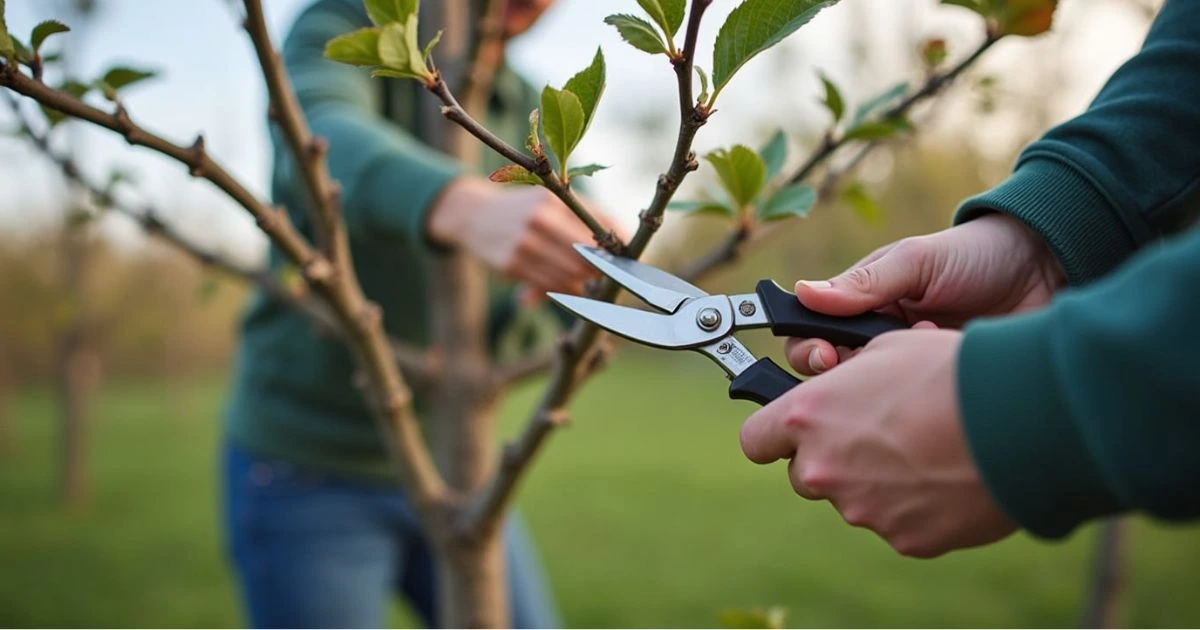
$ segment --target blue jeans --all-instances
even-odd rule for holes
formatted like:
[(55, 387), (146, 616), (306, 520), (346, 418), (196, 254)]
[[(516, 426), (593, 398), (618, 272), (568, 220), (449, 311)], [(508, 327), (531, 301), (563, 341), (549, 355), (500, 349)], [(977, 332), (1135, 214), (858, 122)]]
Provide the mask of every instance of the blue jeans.
[[(404, 495), (393, 488), (367, 484), (299, 468), (285, 462), (259, 458), (235, 446), (226, 446), (223, 456), (224, 514), (227, 546), (236, 573), (250, 624), (255, 627), (336, 627), (383, 628), (391, 595), (404, 595), (412, 610), (430, 627), (439, 627), (436, 611), (436, 580), (431, 550)], [(513, 626), (519, 628), (562, 627), (538, 559), (522, 525), (515, 516), (506, 524), (505, 543)]]

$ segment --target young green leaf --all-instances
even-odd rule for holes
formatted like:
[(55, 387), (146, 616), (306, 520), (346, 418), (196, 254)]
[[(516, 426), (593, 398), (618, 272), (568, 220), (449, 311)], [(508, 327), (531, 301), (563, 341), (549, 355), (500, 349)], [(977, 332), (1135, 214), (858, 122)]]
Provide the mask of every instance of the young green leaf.
[(591, 65), (574, 76), (564, 85), (564, 89), (576, 95), (579, 99), (584, 112), (584, 134), (589, 128), (599, 101), (604, 92), (606, 84), (606, 66), (602, 50), (598, 48)]
[(497, 183), (503, 183), (533, 185), (539, 185), (543, 182), (538, 176), (519, 165), (511, 164), (494, 171), (489, 177), (490, 180)]
[(703, 68), (697, 65), (698, 66), (694, 66), (699, 78), (701, 85), (701, 91), (698, 97), (698, 101), (701, 103), (706, 103), (709, 99), (710, 83), (708, 75)]
[(730, 206), (714, 201), (673, 201), (667, 205), (667, 210), (687, 214), (713, 214), (732, 218), (737, 215), (737, 211)]
[(781, 129), (775, 133), (764, 147), (759, 151), (759, 155), (762, 159), (766, 167), (766, 181), (769, 182), (775, 179), (781, 171), (787, 158), (788, 149), (786, 136)]
[(982, 15), (986, 15), (987, 8), (985, 4), (986, 0), (941, 0), (941, 4), (962, 7)]
[(31, 32), (30, 40), (31, 46), (35, 55), (39, 54), (42, 45), (47, 38), (51, 35), (70, 31), (70, 28), (64, 24), (55, 20), (46, 20), (36, 25)]
[(866, 122), (847, 131), (845, 137), (846, 141), (864, 140), (869, 141), (886, 139), (903, 132), (910, 131), (913, 126), (904, 117), (874, 122)]
[(424, 60), (422, 51), (418, 46), (418, 23), (416, 15), (410, 15), (404, 23), (392, 23), (383, 27), (379, 39), (378, 47), (381, 68), (372, 73), (376, 76), (385, 76), (403, 78), (427, 79), (431, 74)]
[(564, 172), (570, 155), (582, 137), (585, 121), (584, 111), (578, 96), (567, 90), (559, 90), (546, 85), (541, 96), (541, 113), (543, 132), (548, 143)]
[(589, 177), (603, 170), (607, 170), (610, 166), (595, 164), (590, 164), (583, 166), (570, 168), (568, 174), (569, 179), (572, 179), (576, 177)]
[(716, 170), (724, 188), (739, 207), (748, 207), (761, 191), (766, 181), (766, 165), (759, 155), (744, 145), (737, 145), (729, 150), (720, 149), (706, 155), (705, 159), (711, 163)]
[(935, 70), (945, 62), (949, 55), (948, 46), (946, 40), (942, 38), (931, 38), (924, 41), (921, 45), (919, 51), (926, 68), (929, 72)]
[(747, 0), (733, 10), (719, 32), (714, 51), (713, 80), (718, 94), (742, 66), (754, 57), (777, 44), (814, 18), (822, 10), (835, 4), (839, 0)]
[(126, 67), (115, 67), (108, 70), (101, 79), (102, 84), (115, 91), (141, 81), (155, 77), (158, 73), (148, 70), (143, 70)]
[(876, 201), (866, 190), (860, 182), (854, 182), (846, 187), (841, 194), (842, 200), (849, 205), (855, 214), (870, 225), (877, 226), (882, 222), (883, 214), (882, 210)]
[(326, 58), (342, 63), (358, 66), (378, 66), (382, 64), (379, 52), (380, 35), (382, 30), (379, 26), (362, 29), (341, 35), (329, 41), (326, 45), (324, 53)]
[(10, 62), (16, 59), (16, 49), (9, 33), (5, 19), (5, 0), (0, 0), (0, 55)]
[(682, 25), (685, 11), (685, 0), (638, 0), (638, 3), (662, 29), (669, 40), (674, 36)]
[(891, 87), (884, 92), (864, 102), (857, 107), (849, 124), (850, 129), (857, 127), (880, 110), (899, 100), (907, 91), (910, 85), (906, 82), (901, 82)]
[(832, 80), (822, 73), (820, 78), (824, 87), (825, 94), (823, 102), (827, 110), (829, 110), (833, 117), (835, 125), (841, 121), (845, 112), (845, 104), (840, 90)]
[(526, 141), (526, 147), (534, 156), (539, 158), (544, 156), (544, 151), (539, 133), (540, 119), (540, 109), (533, 109), (529, 115), (530, 131)]
[(817, 196), (815, 191), (812, 187), (805, 184), (796, 184), (780, 190), (767, 201), (759, 206), (757, 215), (760, 220), (766, 222), (798, 216), (802, 217), (807, 215), (816, 202)]
[(372, 22), (379, 27), (394, 23), (404, 23), (418, 12), (419, 0), (365, 0), (365, 4), (368, 15)]
[(620, 14), (605, 17), (605, 23), (616, 27), (623, 39), (632, 46), (644, 52), (652, 54), (666, 54), (668, 49), (659, 32), (648, 22), (635, 16)]
[(1000, 12), (1000, 34), (1030, 37), (1042, 34), (1051, 29), (1058, 0), (1003, 0), (1003, 6)]
[(422, 52), (422, 60), (427, 65), (433, 51), (440, 42), (444, 34), (444, 29), (439, 29), (433, 38), (427, 43)]

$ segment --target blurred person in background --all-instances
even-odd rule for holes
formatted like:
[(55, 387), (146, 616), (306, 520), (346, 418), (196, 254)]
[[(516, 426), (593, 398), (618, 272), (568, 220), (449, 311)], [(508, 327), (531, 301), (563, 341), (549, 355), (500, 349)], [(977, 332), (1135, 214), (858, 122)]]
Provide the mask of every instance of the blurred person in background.
[(1195, 225), (1200, 212), (1200, 1), (1167, 0), (1138, 53), (1119, 68), (1084, 113), (1054, 128), (1023, 151), (1007, 181), (959, 206), (951, 229), (886, 245), (832, 280), (796, 283), (797, 298), (809, 308), (842, 317), (877, 310), (905, 318), (919, 329), (885, 334), (855, 354), (817, 339), (788, 340), (788, 360), (798, 372), (815, 376), (746, 419), (740, 435), (746, 457), (761, 465), (787, 458), (790, 483), (802, 498), (830, 501), (849, 524), (872, 529), (904, 555), (930, 557), (1003, 539), (1020, 528), (1042, 539), (1061, 539), (1092, 519), (1134, 511), (1175, 522), (1200, 517), (1200, 228)]
[[(316, 335), (308, 319), (288, 306), (261, 293), (254, 295), (244, 319), (231, 397), (226, 411), (223, 473), (226, 538), (250, 623), (256, 626), (383, 627), (391, 596), (401, 593), (423, 622), (437, 627), (434, 561), (411, 504), (399, 488), (363, 396), (351, 381), (356, 365), (342, 341)], [(344, 214), (358, 274), (368, 297), (383, 307), (387, 332), (415, 346), (429, 343), (426, 298), (429, 254), (438, 248), (462, 248), (507, 278), (494, 284), (490, 337), (495, 342), (513, 319), (515, 283), (536, 294), (555, 290), (578, 294), (593, 273), (571, 248), (572, 243), (592, 243), (591, 232), (543, 188), (508, 188), (491, 182), (417, 140), (424, 123), (420, 99), (430, 98), (416, 81), (371, 79), (367, 70), (326, 60), (323, 50), (329, 39), (370, 25), (362, 0), (316, 0), (299, 14), (283, 44), (283, 59), (314, 133), (328, 140), (331, 176), (341, 184)], [(561, 626), (537, 554), (516, 518), (506, 527), (505, 544), (514, 625), (520, 628)], [(497, 76), (485, 123), (513, 144), (522, 144), (537, 94), (506, 66)], [(307, 191), (282, 139), (272, 127), (274, 152), (273, 197), (310, 236)], [(511, 0), (504, 27), (509, 38), (528, 30), (553, 0)], [(418, 390), (414, 398), (419, 415), (427, 402)], [(272, 249), (271, 265), (280, 266), (284, 259)], [(617, 228), (602, 212), (599, 220)]]

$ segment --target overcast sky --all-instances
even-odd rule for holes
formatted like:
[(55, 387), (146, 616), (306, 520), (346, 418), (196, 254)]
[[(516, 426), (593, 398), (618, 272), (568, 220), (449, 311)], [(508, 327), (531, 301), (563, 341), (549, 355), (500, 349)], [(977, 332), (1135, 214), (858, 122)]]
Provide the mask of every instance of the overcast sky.
[[(172, 139), (185, 143), (203, 130), (209, 150), (255, 190), (264, 193), (269, 164), (266, 154), (263, 90), (250, 43), (238, 27), (237, 4), (224, 0), (97, 0), (100, 8), (87, 32), (72, 33), (76, 64), (82, 76), (93, 76), (117, 62), (156, 68), (163, 76), (129, 91), (126, 105), (137, 120)], [(717, 115), (696, 142), (700, 151), (738, 141), (754, 143), (777, 127), (799, 134), (825, 121), (814, 103), (818, 68), (847, 85), (851, 102), (909, 76), (912, 71), (909, 43), (915, 38), (937, 36), (949, 39), (952, 54), (965, 51), (980, 37), (975, 19), (962, 9), (938, 6), (936, 0), (847, 0), (822, 14), (783, 47), (753, 62), (726, 92)], [(653, 171), (669, 159), (675, 106), (673, 76), (665, 61), (628, 48), (602, 20), (609, 13), (636, 11), (636, 0), (561, 0), (536, 28), (511, 46), (511, 62), (536, 84), (559, 84), (587, 63), (599, 44), (609, 60), (609, 86), (592, 131), (579, 150), (579, 160), (614, 165), (594, 180), (594, 198), (630, 222), (652, 193)], [(1111, 71), (1136, 50), (1145, 31), (1145, 21), (1118, 0), (1063, 0), (1056, 32), (1034, 40), (1006, 41), (987, 57), (985, 66), (1005, 75), (1010, 91), (1026, 97), (1052, 99), (1055, 120), (1082, 109)], [(107, 132), (81, 129), (76, 136), (92, 173), (103, 173), (116, 164), (138, 172), (139, 191), (162, 207), (180, 209), (175, 218), (199, 239), (229, 243), (243, 257), (261, 254), (262, 240), (249, 220), (206, 183), (191, 181), (177, 165), (128, 146)], [(56, 173), (18, 142), (0, 139), (0, 224), (9, 235), (44, 223), (60, 189)], [(1012, 117), (996, 116), (954, 131), (1005, 156), (1012, 151)], [(8, 24), (14, 33), (26, 33), (37, 20), (63, 16), (60, 0), (8, 0)], [(270, 21), (277, 41), (307, 0), (266, 0)], [(718, 26), (737, 1), (717, 0), (706, 19), (702, 50), (710, 50)], [(865, 68), (850, 53), (850, 32), (863, 32), (875, 51)], [(121, 221), (108, 221), (105, 228), (121, 236), (132, 233)], [(712, 66), (703, 54), (700, 65)]]

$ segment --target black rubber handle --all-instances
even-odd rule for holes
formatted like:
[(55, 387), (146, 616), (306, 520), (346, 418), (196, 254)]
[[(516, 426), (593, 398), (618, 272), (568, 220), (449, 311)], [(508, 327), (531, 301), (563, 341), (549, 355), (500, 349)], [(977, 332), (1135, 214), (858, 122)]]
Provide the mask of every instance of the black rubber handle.
[(729, 398), (737, 400), (748, 400), (764, 406), (774, 400), (801, 383), (799, 379), (780, 367), (769, 358), (764, 357), (732, 380), (729, 390)]
[(756, 291), (771, 323), (772, 334), (779, 337), (798, 337), (823, 339), (835, 345), (856, 348), (865, 345), (873, 338), (884, 333), (909, 328), (908, 324), (902, 320), (873, 312), (850, 317), (835, 317), (811, 311), (800, 304), (794, 293), (787, 291), (771, 280), (762, 280), (757, 284)]

